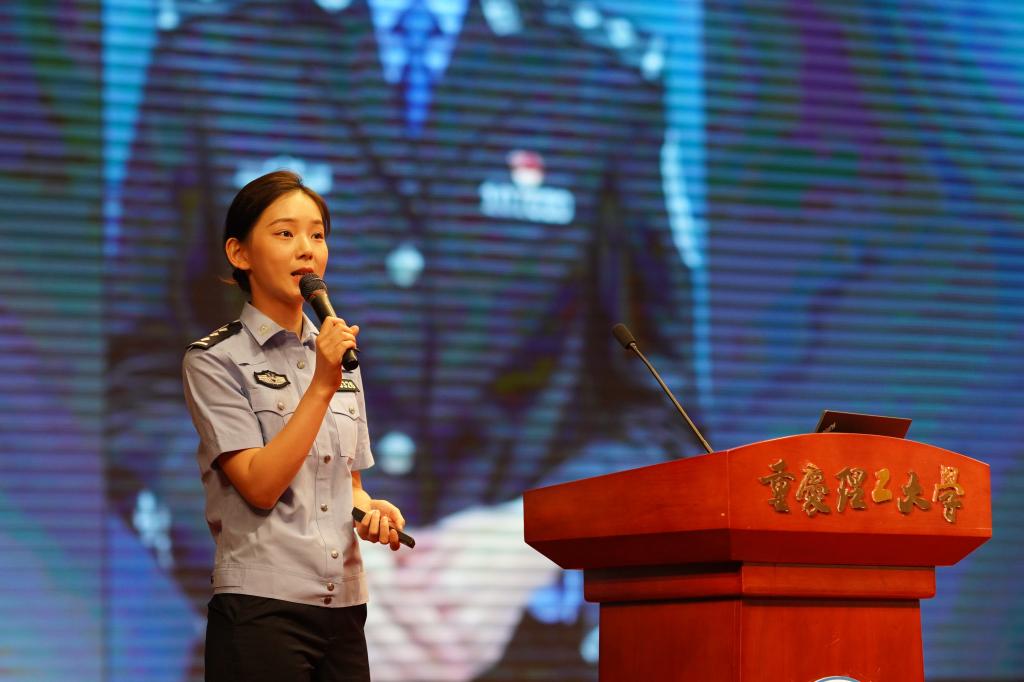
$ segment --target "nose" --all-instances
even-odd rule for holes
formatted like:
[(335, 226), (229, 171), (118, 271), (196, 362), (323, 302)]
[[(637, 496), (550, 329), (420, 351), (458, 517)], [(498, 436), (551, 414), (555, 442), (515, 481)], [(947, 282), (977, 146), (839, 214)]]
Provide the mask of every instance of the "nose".
[(296, 237), (294, 242), (298, 257), (306, 259), (312, 258), (313, 252), (313, 240), (307, 235), (301, 234)]

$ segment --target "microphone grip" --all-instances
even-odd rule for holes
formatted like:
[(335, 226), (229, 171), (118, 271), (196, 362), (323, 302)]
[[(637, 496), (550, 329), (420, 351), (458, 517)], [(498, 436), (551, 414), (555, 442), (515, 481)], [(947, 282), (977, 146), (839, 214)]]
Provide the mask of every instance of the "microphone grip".
[[(316, 292), (309, 297), (309, 302), (314, 311), (322, 323), (327, 317), (337, 317), (328, 297), (325, 290)], [(348, 371), (352, 371), (359, 367), (359, 361), (356, 353), (354, 349), (347, 349), (343, 355), (341, 364), (344, 369)]]

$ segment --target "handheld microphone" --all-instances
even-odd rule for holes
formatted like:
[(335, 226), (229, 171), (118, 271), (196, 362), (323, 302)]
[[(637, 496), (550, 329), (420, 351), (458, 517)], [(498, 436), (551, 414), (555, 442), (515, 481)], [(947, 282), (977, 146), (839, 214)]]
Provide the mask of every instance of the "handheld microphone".
[[(322, 324), (327, 317), (337, 317), (327, 294), (327, 286), (323, 279), (312, 273), (307, 273), (302, 276), (299, 284), (301, 296), (308, 301)], [(342, 365), (345, 370), (352, 371), (360, 365), (354, 349), (347, 349), (344, 354), (342, 360)]]
[(653, 366), (639, 349), (635, 338), (624, 324), (618, 323), (613, 327), (612, 332), (615, 337), (625, 349), (633, 351), (643, 362), (647, 367), (702, 445), (707, 453), (712, 453), (713, 449), (687, 414)]

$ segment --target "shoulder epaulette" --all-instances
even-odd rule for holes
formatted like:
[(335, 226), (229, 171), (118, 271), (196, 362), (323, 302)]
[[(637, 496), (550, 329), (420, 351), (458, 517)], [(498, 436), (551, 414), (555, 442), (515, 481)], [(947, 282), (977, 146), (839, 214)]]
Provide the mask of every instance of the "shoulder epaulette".
[(188, 345), (186, 350), (197, 349), (206, 350), (226, 339), (238, 333), (242, 328), (241, 320), (237, 320), (223, 326), (198, 340), (194, 341)]
[(639, 72), (645, 80), (660, 81), (665, 64), (666, 41), (663, 36), (647, 34), (627, 18), (605, 11), (594, 3), (586, 0), (571, 2), (560, 0), (546, 0), (545, 20), (551, 25), (558, 26), (575, 34), (582, 42), (616, 54), (622, 63)]

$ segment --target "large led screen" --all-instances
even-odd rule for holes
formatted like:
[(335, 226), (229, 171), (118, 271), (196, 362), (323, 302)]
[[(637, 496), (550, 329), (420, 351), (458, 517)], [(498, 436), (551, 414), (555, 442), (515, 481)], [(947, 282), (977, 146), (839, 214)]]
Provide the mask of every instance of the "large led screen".
[[(0, 200), (3, 206), (0, 335), (9, 377), (0, 423), (0, 680), (200, 680), (213, 551), (195, 456), (197, 439), (182, 398), (180, 366), (186, 344), (237, 318), (245, 298), (231, 280), (220, 242), (226, 208), (241, 185), (266, 172), (287, 167), (325, 197), (333, 215), (327, 281), (338, 313), (360, 327), (361, 363), (375, 466), (363, 474), (367, 490), (400, 506), (418, 543), (413, 551), (363, 547), (371, 594), (367, 634), (374, 680), (595, 680), (598, 630), (596, 606), (583, 602), (581, 574), (562, 571), (522, 543), (521, 494), (528, 488), (703, 453), (645, 369), (611, 338), (612, 324), (625, 322), (717, 450), (812, 429), (822, 408), (912, 417), (909, 437), (984, 460), (992, 472), (994, 538), (956, 567), (938, 569), (937, 597), (921, 604), (928, 680), (1003, 680), (1024, 677), (1024, 599), (1015, 572), (1024, 557), (1024, 510), (1017, 499), (1024, 417), (1024, 14), (1011, 0), (810, 2), (802, 0), (415, 0), (421, 24), (408, 23), (410, 0), (78, 0), (0, 5)], [(640, 490), (624, 492), (624, 505), (644, 504)]]

